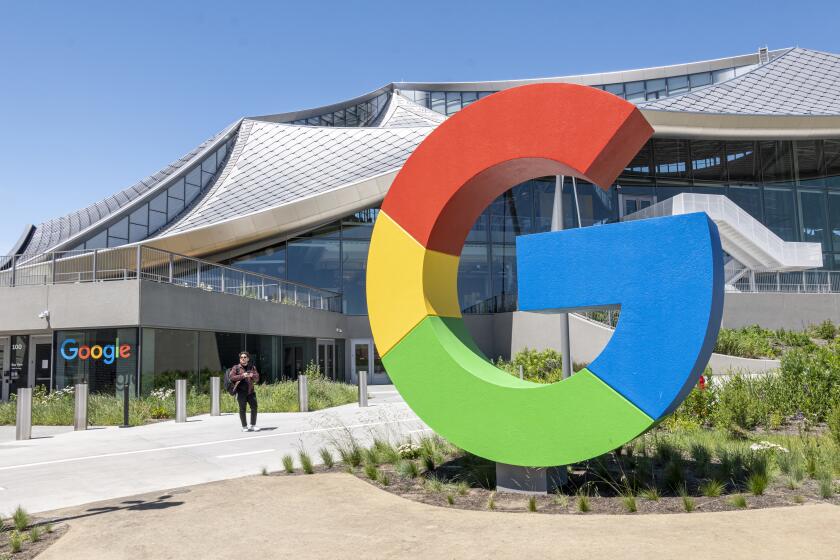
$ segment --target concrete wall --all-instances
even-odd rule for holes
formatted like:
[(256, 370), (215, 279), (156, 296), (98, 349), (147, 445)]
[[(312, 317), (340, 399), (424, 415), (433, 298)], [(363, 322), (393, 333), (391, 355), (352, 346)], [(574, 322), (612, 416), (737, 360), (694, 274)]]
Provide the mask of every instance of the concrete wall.
[(840, 294), (810, 294), (726, 293), (722, 327), (735, 328), (756, 324), (772, 329), (780, 328), (801, 330), (810, 325), (829, 319), (836, 323), (840, 322)]
[[(11, 288), (0, 288), (0, 332), (48, 332), (48, 329), (85, 328), (137, 325), (139, 313), (139, 281), (123, 281), (53, 285), (41, 286), (22, 286)], [(49, 321), (37, 318), (43, 310), (50, 310)]]
[(195, 329), (215, 331), (245, 332), (252, 334), (280, 334), (293, 336), (334, 338), (347, 335), (338, 333), (337, 329), (345, 330), (345, 317), (340, 314), (281, 304), (272, 304), (228, 294), (223, 294), (165, 284), (142, 282), (140, 297), (140, 324), (153, 327)]

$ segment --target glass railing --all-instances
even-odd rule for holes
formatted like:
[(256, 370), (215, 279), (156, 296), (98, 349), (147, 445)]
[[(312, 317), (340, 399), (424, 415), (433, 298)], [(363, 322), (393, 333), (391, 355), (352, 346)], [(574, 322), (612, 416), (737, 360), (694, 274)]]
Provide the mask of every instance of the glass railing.
[(246, 271), (158, 249), (142, 246), (106, 249), (53, 252), (29, 258), (18, 256), (0, 257), (0, 287), (130, 280), (138, 279), (232, 295), (269, 302), (336, 312), (341, 312), (341, 295), (335, 292), (297, 283), (266, 275)]

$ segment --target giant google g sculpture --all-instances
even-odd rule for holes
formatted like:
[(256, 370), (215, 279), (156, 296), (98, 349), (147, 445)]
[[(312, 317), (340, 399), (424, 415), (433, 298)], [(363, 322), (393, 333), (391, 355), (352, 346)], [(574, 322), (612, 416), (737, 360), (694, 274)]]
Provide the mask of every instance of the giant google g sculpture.
[(367, 295), (372, 333), (390, 377), (409, 406), (437, 433), (471, 453), (502, 463), (535, 467), (570, 464), (609, 452), (649, 429), (677, 407), (695, 385), (712, 352), (720, 324), (723, 303), (722, 252), (717, 228), (704, 213), (637, 221), (518, 237), (516, 243), (520, 311), (552, 312), (620, 304), (621, 314), (617, 329), (601, 354), (585, 369), (560, 382), (548, 385), (520, 380), (494, 367), (475, 345), (462, 322), (457, 293), (458, 259), (470, 227), (492, 200), (518, 182), (545, 175), (576, 176), (607, 189), (654, 131), (634, 105), (601, 90), (566, 84), (540, 84), (508, 89), (478, 101), (446, 120), (419, 145), (396, 178), (384, 200), (372, 236), (368, 260)]

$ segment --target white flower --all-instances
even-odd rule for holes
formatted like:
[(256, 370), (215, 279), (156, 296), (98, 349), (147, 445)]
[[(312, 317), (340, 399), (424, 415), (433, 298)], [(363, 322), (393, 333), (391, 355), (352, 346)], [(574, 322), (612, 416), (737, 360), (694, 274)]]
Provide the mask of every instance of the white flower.
[(750, 445), (750, 449), (755, 452), (768, 451), (768, 450), (777, 451), (788, 454), (789, 450), (782, 446), (765, 440)]

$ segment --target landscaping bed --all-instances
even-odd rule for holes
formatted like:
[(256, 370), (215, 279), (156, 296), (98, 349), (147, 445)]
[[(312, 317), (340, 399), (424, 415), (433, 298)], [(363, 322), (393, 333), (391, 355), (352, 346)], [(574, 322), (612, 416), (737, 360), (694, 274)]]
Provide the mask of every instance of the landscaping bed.
[[(47, 394), (40, 385), (33, 392), (32, 425), (73, 425), (74, 397), (72, 387)], [(175, 404), (174, 389), (159, 389), (144, 397), (129, 399), (129, 425), (138, 425), (175, 418)], [(357, 402), (357, 386), (338, 382), (322, 377), (309, 377), (309, 406), (312, 411)], [(256, 385), (260, 413), (299, 412), (298, 393), (297, 381), (284, 381), (277, 383)], [(89, 396), (88, 407), (89, 424), (93, 426), (122, 425), (124, 410), (122, 396), (94, 394)], [(191, 416), (210, 413), (210, 393), (190, 390), (187, 396), (187, 414)], [(0, 425), (15, 425), (16, 404), (13, 398), (9, 403), (0, 403)], [(238, 405), (235, 398), (222, 391), (220, 406), (222, 412), (238, 412)]]
[(0, 560), (12, 559), (17, 560), (28, 560), (34, 558), (58, 540), (69, 529), (66, 524), (54, 525), (46, 521), (30, 517), (23, 509), (18, 508), (10, 519), (3, 519), (0, 528)]

